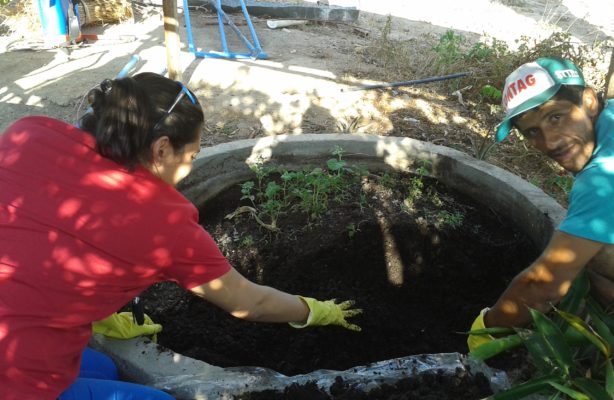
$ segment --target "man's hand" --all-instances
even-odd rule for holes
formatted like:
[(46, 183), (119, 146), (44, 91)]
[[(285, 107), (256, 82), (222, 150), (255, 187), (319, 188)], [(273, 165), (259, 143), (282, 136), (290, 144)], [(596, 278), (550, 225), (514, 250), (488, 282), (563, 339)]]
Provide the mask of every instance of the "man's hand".
[(473, 323), (471, 327), (470, 333), (467, 340), (470, 353), (482, 345), (496, 339), (491, 335), (486, 333), (478, 334), (471, 334), (471, 331), (486, 329), (484, 322), (484, 317), (489, 308), (484, 308), (480, 313)]
[(152, 339), (155, 343), (157, 340), (156, 334), (162, 330), (162, 325), (154, 323), (152, 319), (146, 314), (144, 315), (145, 321), (143, 325), (138, 325), (134, 320), (132, 313), (128, 312), (123, 312), (119, 313), (115, 313), (102, 320), (93, 322), (92, 325), (93, 332), (109, 337), (119, 339), (127, 339), (142, 336), (148, 336), (153, 335)]
[(362, 313), (362, 309), (352, 309), (354, 301), (346, 301), (336, 304), (335, 299), (324, 301), (319, 301), (312, 298), (299, 296), (300, 299), (306, 303), (310, 311), (308, 318), (305, 324), (289, 323), (293, 328), (303, 328), (309, 326), (338, 325), (353, 331), (362, 331), (358, 325), (352, 324), (346, 321), (347, 318), (353, 317)]

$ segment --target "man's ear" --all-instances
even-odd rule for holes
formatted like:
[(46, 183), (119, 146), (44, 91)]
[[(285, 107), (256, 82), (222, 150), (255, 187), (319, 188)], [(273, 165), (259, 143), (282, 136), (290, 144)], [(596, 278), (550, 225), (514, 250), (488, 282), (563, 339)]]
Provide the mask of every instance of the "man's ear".
[(590, 118), (596, 117), (599, 113), (599, 106), (600, 108), (598, 97), (596, 91), (592, 88), (588, 87), (583, 90), (582, 104)]
[(154, 141), (151, 145), (151, 151), (152, 151), (151, 155), (154, 162), (161, 161), (167, 154), (172, 148), (172, 146), (168, 137), (169, 136), (161, 136)]

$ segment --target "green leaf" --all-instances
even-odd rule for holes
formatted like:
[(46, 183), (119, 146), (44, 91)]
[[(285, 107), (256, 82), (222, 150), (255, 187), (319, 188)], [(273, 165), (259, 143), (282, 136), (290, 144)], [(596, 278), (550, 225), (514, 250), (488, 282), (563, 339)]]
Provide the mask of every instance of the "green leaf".
[(522, 343), (522, 339), (517, 335), (513, 335), (493, 340), (480, 346), (476, 349), (470, 352), (469, 356), (477, 359), (484, 360), (488, 359), (504, 351), (517, 347)]
[(575, 400), (591, 400), (590, 397), (583, 393), (577, 391), (565, 386), (555, 382), (550, 382), (549, 384), (553, 387)]
[(590, 287), (588, 276), (584, 269), (574, 280), (568, 292), (558, 304), (557, 308), (572, 314), (577, 314), (584, 300), (588, 294)]
[(611, 351), (614, 347), (614, 334), (611, 327), (605, 322), (608, 319), (609, 315), (605, 313), (601, 307), (596, 302), (589, 298), (587, 302), (587, 306), (592, 323), (596, 331), (601, 337), (609, 345), (610, 351), (610, 355), (606, 355), (607, 359), (611, 357)]
[(327, 166), (329, 170), (334, 171), (338, 171), (342, 169), (346, 164), (346, 162), (341, 160), (333, 159), (329, 159), (327, 162)]
[(590, 379), (584, 378), (577, 378), (573, 380), (574, 385), (580, 389), (589, 396), (591, 400), (612, 400), (612, 398), (605, 389), (601, 386), (595, 381)]
[(609, 344), (602, 338), (583, 320), (576, 316), (560, 310), (556, 309), (555, 310), (561, 317), (567, 321), (572, 328), (579, 332), (584, 336), (604, 354), (609, 359), (611, 352), (611, 348)]
[(603, 309), (593, 298), (589, 296), (586, 301), (587, 302), (587, 306), (591, 315), (596, 315), (609, 327), (610, 331), (614, 332), (614, 315), (606, 313)]
[(543, 336), (537, 332), (526, 329), (518, 332), (519, 335), (523, 340), (532, 361), (534, 365), (541, 374), (547, 374), (552, 373), (553, 369), (555, 368)]
[(514, 334), (515, 330), (511, 328), (503, 327), (492, 327), (490, 328), (475, 329), (465, 333), (472, 335), (481, 335), (486, 334), (495, 335)]
[(484, 85), (481, 90), (481, 94), (485, 96), (490, 98), (495, 101), (500, 101), (502, 97), (502, 95), (501, 91), (494, 87), (490, 85)]
[(557, 363), (565, 375), (568, 375), (573, 368), (573, 359), (570, 347), (568, 345), (563, 334), (557, 325), (538, 310), (530, 308), (529, 310), (535, 323), (537, 329), (541, 334), (543, 336), (546, 347), (550, 354), (550, 358)]
[(612, 360), (607, 360), (606, 362), (605, 383), (605, 388), (607, 393), (613, 398), (614, 398), (614, 369), (612, 364)]
[(524, 383), (516, 386), (506, 391), (498, 393), (492, 396), (488, 397), (488, 400), (517, 400), (550, 388), (552, 383), (557, 383), (561, 381), (558, 378), (552, 375), (536, 378), (535, 378)]

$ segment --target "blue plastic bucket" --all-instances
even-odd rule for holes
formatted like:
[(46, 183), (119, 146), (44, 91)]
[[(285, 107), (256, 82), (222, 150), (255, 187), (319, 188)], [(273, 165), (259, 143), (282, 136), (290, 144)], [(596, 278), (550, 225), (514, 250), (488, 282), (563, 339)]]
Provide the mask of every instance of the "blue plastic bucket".
[(56, 36), (60, 35), (65, 36), (68, 34), (68, 22), (67, 24), (68, 14), (69, 0), (37, 0), (39, 15), (44, 35), (47, 36)]

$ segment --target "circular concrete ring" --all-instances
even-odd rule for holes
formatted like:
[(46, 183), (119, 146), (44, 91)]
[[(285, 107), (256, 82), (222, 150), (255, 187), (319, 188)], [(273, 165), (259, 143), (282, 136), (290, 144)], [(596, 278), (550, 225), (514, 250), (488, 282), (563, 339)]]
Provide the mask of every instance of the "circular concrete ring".
[[(307, 134), (292, 136), (278, 136), (232, 142), (204, 149), (194, 163), (194, 170), (178, 187), (197, 207), (231, 186), (253, 177), (249, 166), (256, 163), (269, 163), (290, 170), (324, 166), (336, 147), (343, 149), (343, 159), (350, 164), (365, 166), (371, 172), (392, 171), (413, 172), (428, 161), (430, 175), (449, 187), (467, 195), (510, 221), (533, 240), (537, 247), (543, 248), (566, 212), (562, 207), (538, 188), (508, 172), (453, 149), (407, 138), (365, 135)], [(270, 370), (256, 367), (222, 368), (183, 356), (156, 345), (143, 338), (119, 341), (95, 335), (90, 344), (113, 357), (124, 376), (134, 381), (166, 390), (179, 399), (231, 399), (235, 395), (269, 389), (282, 389), (292, 383), (316, 382), (325, 389), (341, 374), (345, 381), (366, 389), (384, 381), (392, 381), (407, 376), (407, 372), (424, 373), (435, 370), (443, 370), (453, 374), (459, 368), (465, 368), (467, 360), (462, 354), (454, 353), (413, 356), (379, 362), (365, 367), (356, 367), (346, 371), (315, 371), (309, 374), (287, 377)], [(481, 365), (495, 386), (506, 387), (500, 375)]]

